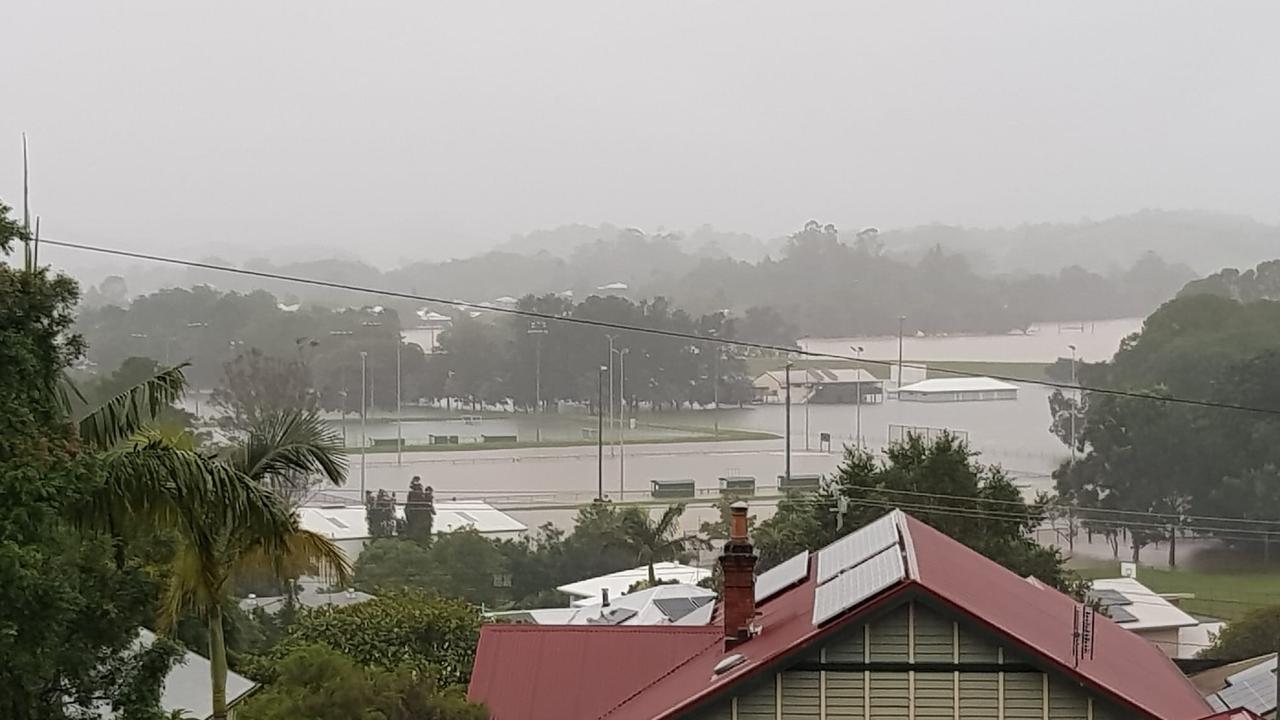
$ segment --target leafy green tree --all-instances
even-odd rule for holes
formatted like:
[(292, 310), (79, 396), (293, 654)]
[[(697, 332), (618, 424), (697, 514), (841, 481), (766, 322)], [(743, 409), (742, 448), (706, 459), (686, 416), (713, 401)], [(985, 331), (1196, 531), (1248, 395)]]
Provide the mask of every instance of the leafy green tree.
[(1068, 592), (1079, 592), (1079, 582), (1056, 549), (1043, 547), (1033, 540), (1033, 533), (1046, 519), (1043, 503), (1025, 503), (1020, 489), (999, 466), (980, 465), (965, 441), (946, 433), (929, 443), (915, 434), (886, 448), (884, 462), (877, 462), (868, 452), (849, 449), (833, 483), (834, 493), (847, 499), (846, 526), (858, 527), (883, 514), (888, 508), (897, 507), (1022, 576), (1034, 575), (1041, 581)]
[(288, 411), (306, 411), (316, 409), (319, 403), (309, 367), (304, 358), (303, 348), (318, 340), (300, 339), (297, 357), (289, 359), (268, 355), (256, 347), (238, 354), (235, 359), (225, 364), (223, 383), (212, 392), (211, 402), (223, 412), (220, 419), (226, 427), (242, 430)]
[(1228, 624), (1218, 636), (1211, 647), (1204, 649), (1199, 655), (1205, 658), (1228, 660), (1245, 659), (1275, 653), (1277, 640), (1280, 636), (1280, 604), (1251, 610), (1242, 617)]
[(275, 680), (247, 701), (236, 715), (244, 720), (400, 720), (487, 720), (488, 714), (482, 706), (469, 703), (460, 688), (440, 688), (429, 674), (417, 673), (408, 668), (392, 670), (362, 667), (345, 655), (322, 646), (299, 647), (281, 659)]
[[(159, 686), (174, 657), (173, 646), (162, 642), (140, 651), (135, 645), (138, 627), (148, 618), (153, 589), (137, 564), (116, 565), (111, 539), (71, 521), (105, 483), (99, 457), (80, 446), (63, 391), (63, 376), (83, 347), (71, 327), (78, 290), (73, 280), (41, 268), (0, 265), (0, 387), (0, 559), (0, 717), (16, 720), (62, 720), (91, 707), (109, 707), (124, 718), (149, 720), (157, 714)], [(27, 236), (8, 216), (9, 208), (0, 203), (0, 253), (6, 254)]]
[(388, 538), (396, 536), (401, 531), (400, 524), (395, 515), (395, 502), (391, 494), (384, 490), (380, 489), (376, 493), (366, 492), (365, 502), (367, 529), (371, 538)]
[(393, 670), (403, 667), (432, 675), (447, 685), (465, 684), (469, 679), (479, 635), (480, 617), (478, 609), (465, 602), (419, 591), (403, 591), (385, 594), (356, 605), (304, 609), (287, 636), (268, 656), (270, 669), (296, 649), (312, 645), (320, 645), (344, 654), (363, 667)]
[[(827, 544), (839, 536), (834, 512), (835, 498), (826, 490), (816, 495), (793, 494), (779, 501), (775, 514), (759, 524), (751, 536), (758, 555), (757, 570), (762, 572), (807, 549), (814, 550)], [(855, 528), (844, 528), (846, 532)]]
[(510, 599), (505, 580), (510, 574), (505, 557), (493, 541), (470, 528), (438, 535), (432, 545), (426, 546), (400, 539), (379, 540), (366, 547), (357, 562), (355, 569), (355, 586), (373, 594), (403, 589), (433, 590), (441, 595), (462, 599), (475, 604), (493, 607), (507, 603)]

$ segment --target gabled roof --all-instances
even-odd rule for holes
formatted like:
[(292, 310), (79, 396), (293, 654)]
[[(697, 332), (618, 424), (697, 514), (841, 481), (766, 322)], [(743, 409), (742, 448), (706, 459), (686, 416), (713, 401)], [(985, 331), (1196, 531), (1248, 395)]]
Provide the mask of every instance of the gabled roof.
[(1133, 578), (1115, 578), (1097, 579), (1091, 582), (1092, 594), (1100, 600), (1109, 617), (1129, 631), (1140, 631), (1171, 628), (1194, 627), (1200, 622)]
[(1268, 715), (1276, 711), (1277, 677), (1277, 662), (1275, 654), (1266, 659), (1239, 670), (1226, 677), (1223, 686), (1215, 692), (1206, 696), (1206, 700), (1216, 709), (1221, 710), (1245, 708), (1260, 715)]
[[(615, 598), (626, 594), (630, 588), (638, 582), (649, 580), (647, 565), (557, 586), (556, 590), (579, 599), (574, 602), (575, 606), (594, 604), (602, 599), (602, 590), (607, 589), (611, 597)], [(654, 564), (655, 577), (660, 581), (667, 582), (673, 581), (693, 585), (711, 576), (711, 571), (705, 569), (674, 562), (660, 562)]]
[[(902, 557), (903, 578), (886, 582), (880, 590), (814, 625), (815, 591), (819, 588), (818, 559), (811, 560), (804, 581), (763, 602), (756, 618), (759, 634), (726, 653), (720, 627), (667, 627), (672, 654), (666, 673), (633, 673), (608, 663), (595, 664), (587, 660), (602, 652), (616, 658), (631, 655), (632, 637), (615, 634), (636, 628), (595, 627), (571, 634), (567, 628), (523, 626), (519, 644), (510, 641), (504, 627), (483, 627), (477, 661), (503, 680), (472, 680), (471, 698), (510, 710), (493, 716), (497, 720), (550, 717), (607, 718), (611, 720), (647, 720), (676, 717), (727, 692), (744, 680), (775, 670), (871, 612), (918, 596), (968, 619), (1036, 663), (1073, 678), (1134, 714), (1164, 720), (1196, 720), (1212, 710), (1169, 659), (1152, 645), (1105, 618), (1096, 618), (1096, 656), (1075, 662), (1072, 650), (1072, 621), (1079, 604), (1066, 595), (1024, 579), (921, 522), (896, 511), (890, 516), (897, 543), (888, 548)], [(560, 705), (529, 704), (538, 699), (522, 691), (518, 703), (511, 700), (507, 685), (522, 687), (529, 683), (528, 673), (538, 674), (548, 698), (611, 687), (618, 695), (565, 714)], [(744, 662), (718, 676), (712, 669), (730, 654), (742, 654)], [(571, 667), (552, 673), (545, 668), (567, 663)], [(591, 714), (606, 705), (608, 712)]]

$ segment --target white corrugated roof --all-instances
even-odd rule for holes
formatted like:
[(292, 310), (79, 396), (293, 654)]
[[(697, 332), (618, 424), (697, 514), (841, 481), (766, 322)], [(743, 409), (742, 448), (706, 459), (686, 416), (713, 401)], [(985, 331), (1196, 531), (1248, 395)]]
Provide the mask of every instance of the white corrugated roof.
[[(621, 571), (560, 586), (556, 590), (583, 600), (575, 601), (576, 606), (587, 605), (600, 601), (602, 590), (607, 588), (611, 597), (621, 597), (638, 581), (648, 581), (648, 566), (641, 567)], [(695, 585), (700, 581), (711, 576), (710, 570), (672, 562), (661, 562), (654, 565), (656, 579), (663, 581), (674, 581), (691, 585)]]
[(1018, 390), (1019, 386), (987, 377), (973, 377), (969, 378), (944, 378), (930, 379), (902, 387), (899, 392), (910, 393), (932, 393)]
[[(182, 709), (184, 717), (192, 717), (204, 720), (212, 716), (210, 661), (191, 651), (183, 654), (165, 677), (160, 702), (162, 709), (167, 713)], [(256, 687), (256, 682), (228, 670), (226, 681), (226, 699), (230, 707), (247, 695)], [(156, 637), (150, 630), (140, 629), (139, 643), (148, 647)]]
[[(568, 608), (549, 608), (493, 613), (490, 617), (514, 619), (524, 618), (535, 624), (546, 625), (662, 625), (666, 624), (703, 625), (710, 621), (716, 595), (714, 591), (693, 585), (678, 583), (657, 586), (612, 598), (608, 608), (603, 607), (598, 597), (588, 603)], [(608, 622), (609, 615), (619, 619), (615, 622)]]
[(1136, 621), (1118, 623), (1127, 630), (1138, 631), (1156, 629), (1190, 627), (1198, 625), (1200, 622), (1133, 578), (1111, 578), (1094, 580), (1090, 585), (1093, 590), (1113, 590), (1126, 598), (1132, 604), (1120, 605), (1122, 609), (1134, 617)]
[[(521, 533), (527, 530), (527, 526), (504, 512), (486, 503), (478, 501), (435, 501), (434, 532), (449, 532), (470, 527), (483, 534)], [(299, 519), (302, 528), (324, 535), (333, 540), (358, 540), (370, 538), (364, 505), (345, 505), (341, 506), (305, 506), (299, 509)], [(404, 518), (404, 505), (396, 505), (396, 516)]]

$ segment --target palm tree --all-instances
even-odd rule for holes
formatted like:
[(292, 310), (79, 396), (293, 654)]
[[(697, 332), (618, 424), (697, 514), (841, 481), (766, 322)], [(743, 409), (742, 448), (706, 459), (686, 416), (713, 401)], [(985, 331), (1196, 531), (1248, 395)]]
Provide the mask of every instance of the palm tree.
[(683, 503), (668, 507), (656, 521), (644, 510), (633, 509), (622, 518), (622, 545), (636, 553), (638, 560), (648, 565), (648, 579), (650, 587), (656, 585), (657, 580), (654, 566), (656, 562), (675, 560), (688, 551), (691, 544), (695, 545), (705, 542), (698, 538), (691, 538), (680, 535), (679, 521), (685, 509)]
[(289, 489), (316, 471), (337, 485), (345, 480), (346, 464), (341, 440), (314, 411), (288, 411), (271, 415), (248, 429), (242, 445), (231, 449), (219, 463), (268, 494), (276, 511), (289, 518), (283, 527), (267, 528), (229, 516), (218, 508), (194, 502), (181, 508), (180, 542), (162, 609), (162, 625), (169, 629), (189, 610), (206, 621), (209, 628), (213, 718), (221, 720), (227, 716), (226, 697), (227, 660), (221, 609), (231, 600), (235, 578), (259, 573), (284, 581), (303, 575), (319, 575), (345, 585), (350, 580), (351, 566), (342, 551), (325, 536), (302, 529), (283, 496), (272, 488)]
[(184, 393), (186, 382), (182, 365), (159, 372), (98, 405), (90, 408), (84, 398), (68, 380), (61, 392), (66, 413), (76, 426), (82, 447), (98, 456), (102, 470), (102, 481), (91, 495), (72, 509), (72, 521), (82, 528), (104, 532), (113, 538), (117, 566), (125, 565), (124, 530), (131, 525), (171, 527), (180, 522), (184, 506), (217, 508), (223, 522), (253, 527), (264, 533), (279, 533), (289, 527), (289, 514), (280, 509), (269, 491), (208, 454), (198, 450), (189, 432), (165, 433), (151, 426), (161, 411), (173, 404)]

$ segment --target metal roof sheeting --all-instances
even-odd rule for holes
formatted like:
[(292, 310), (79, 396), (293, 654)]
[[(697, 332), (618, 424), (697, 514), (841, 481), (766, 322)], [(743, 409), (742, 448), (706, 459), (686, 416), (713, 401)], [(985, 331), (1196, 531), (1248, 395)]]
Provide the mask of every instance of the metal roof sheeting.
[[(466, 528), (473, 528), (483, 534), (517, 534), (527, 530), (527, 526), (506, 513), (486, 503), (478, 501), (436, 501), (433, 528), (435, 533), (450, 532)], [(304, 506), (299, 509), (299, 521), (302, 527), (334, 540), (364, 540), (370, 538), (366, 516), (366, 508), (362, 505), (326, 506)], [(395, 511), (398, 518), (404, 519), (404, 505), (397, 505)]]
[(1019, 390), (1018, 386), (1013, 384), (987, 377), (964, 377), (962, 378), (944, 378), (930, 379), (904, 386), (900, 389), (900, 393), (944, 393), (967, 392), (985, 392)]
[[(776, 669), (776, 663), (804, 648), (814, 648), (862, 617), (921, 593), (949, 613), (990, 631), (1000, 643), (1121, 706), (1122, 714), (1174, 720), (1197, 720), (1213, 710), (1171, 661), (1154, 646), (1103, 616), (1095, 624), (1097, 655), (1077, 662), (1072, 651), (1072, 618), (1081, 605), (1054, 589), (1031, 583), (916, 519), (895, 512), (901, 542), (904, 576), (861, 601), (835, 612), (827, 623), (817, 627), (812, 620), (818, 582), (813, 562), (807, 579), (759, 606), (755, 624), (762, 632), (726, 652), (720, 626), (686, 627), (666, 626), (662, 642), (652, 640), (656, 635), (634, 636), (635, 627), (600, 627), (574, 632), (577, 628), (487, 625), (483, 627), (469, 697), (487, 704), (496, 720), (560, 717), (647, 720), (685, 716), (697, 704), (722, 696)], [(741, 654), (746, 660), (719, 676), (713, 669), (730, 654)], [(575, 705), (577, 695), (589, 699)]]
[[(603, 590), (607, 589), (611, 598), (624, 596), (637, 582), (647, 581), (649, 577), (648, 565), (574, 582), (557, 587), (558, 591), (579, 599), (574, 604), (578, 606), (593, 604), (600, 601)], [(657, 580), (665, 582), (675, 582), (693, 585), (712, 576), (710, 570), (672, 562), (660, 562), (654, 564), (654, 570)]]

